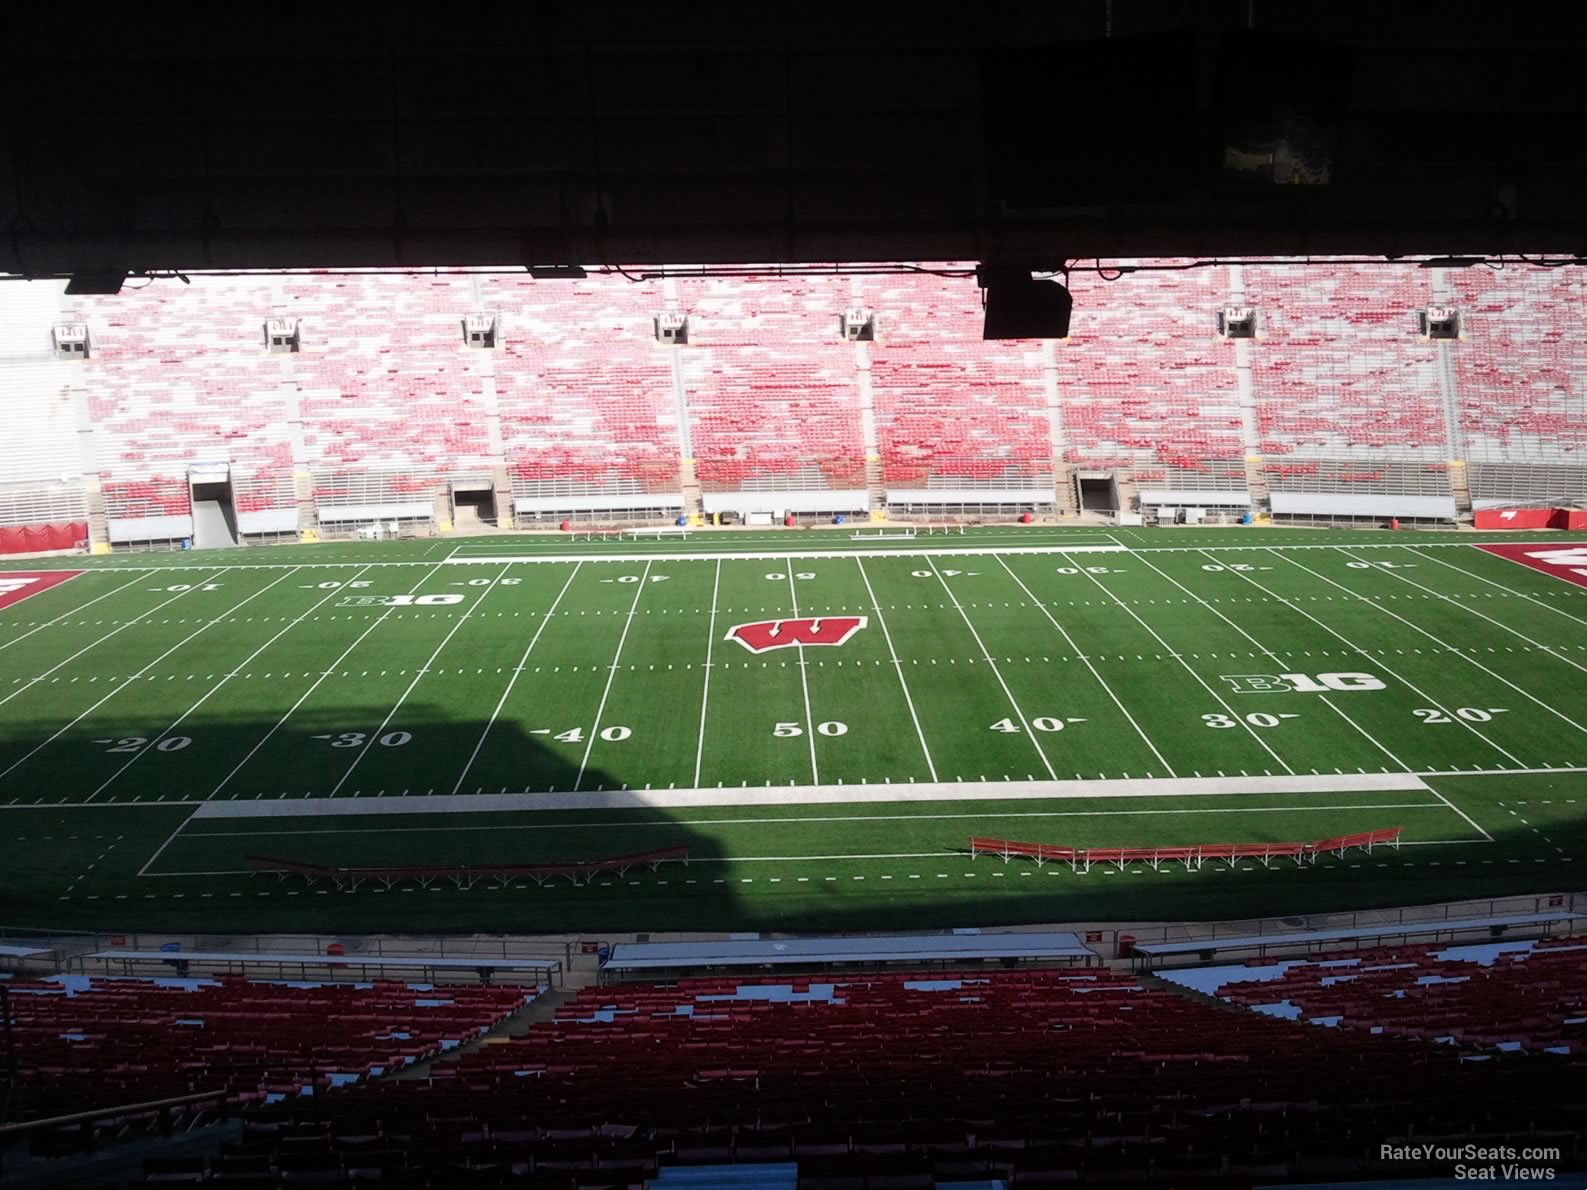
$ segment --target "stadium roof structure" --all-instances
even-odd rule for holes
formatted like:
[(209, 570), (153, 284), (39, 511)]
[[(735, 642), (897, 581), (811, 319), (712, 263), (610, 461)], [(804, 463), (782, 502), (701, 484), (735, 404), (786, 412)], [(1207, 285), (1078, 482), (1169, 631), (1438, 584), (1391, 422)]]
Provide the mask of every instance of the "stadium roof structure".
[(0, 271), (35, 276), (122, 270), (321, 267), (548, 266), (680, 262), (967, 260), (1046, 257), (1579, 252), (1583, 141), (1577, 65), (1587, 38), (1587, 8), (1474, 1), (1449, 11), (1423, 6), (1133, 0), (1129, 5), (1004, 5), (944, 28), (903, 14), (838, 21), (822, 6), (769, 6), (670, 23), (647, 11), (543, 7), (437, 29), (339, 11), (281, 23), (262, 39), (248, 9), (178, 25), (137, 10), (101, 13), (64, 35), (49, 9), (10, 14), (0, 64), (8, 83), (8, 119), (0, 134)]

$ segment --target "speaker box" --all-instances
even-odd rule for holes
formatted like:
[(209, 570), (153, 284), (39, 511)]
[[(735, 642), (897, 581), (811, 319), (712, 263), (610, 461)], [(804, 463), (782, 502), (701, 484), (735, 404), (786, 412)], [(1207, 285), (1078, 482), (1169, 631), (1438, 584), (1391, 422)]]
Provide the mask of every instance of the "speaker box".
[(985, 306), (983, 340), (1034, 339), (1059, 339), (1068, 337), (1073, 300), (1068, 290), (1056, 280), (1025, 279), (1001, 279), (988, 283), (985, 289)]

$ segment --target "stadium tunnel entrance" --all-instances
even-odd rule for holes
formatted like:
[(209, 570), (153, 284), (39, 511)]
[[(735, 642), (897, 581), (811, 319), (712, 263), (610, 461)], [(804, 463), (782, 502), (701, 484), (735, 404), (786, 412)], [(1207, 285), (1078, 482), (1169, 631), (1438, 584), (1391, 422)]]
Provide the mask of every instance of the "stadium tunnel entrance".
[(1120, 507), (1118, 484), (1116, 474), (1111, 472), (1079, 472), (1075, 478), (1078, 507), (1083, 511), (1116, 512)]
[(451, 518), (454, 529), (498, 525), (496, 493), (494, 485), (484, 480), (454, 482), (451, 486)]
[(189, 476), (193, 547), (197, 549), (238, 547), (240, 539), (229, 465), (191, 467)]

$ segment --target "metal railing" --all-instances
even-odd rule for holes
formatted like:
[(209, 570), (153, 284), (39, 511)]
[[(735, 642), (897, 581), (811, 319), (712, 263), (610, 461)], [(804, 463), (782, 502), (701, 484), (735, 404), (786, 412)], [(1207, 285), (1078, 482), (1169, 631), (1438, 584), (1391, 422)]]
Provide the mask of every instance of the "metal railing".
[(7, 1145), (18, 1140), (27, 1142), (30, 1147), (36, 1138), (70, 1128), (80, 1128), (83, 1152), (93, 1152), (98, 1140), (97, 1123), (108, 1120), (152, 1119), (161, 1136), (168, 1139), (175, 1134), (180, 1109), (202, 1105), (225, 1106), (228, 1094), (225, 1090), (212, 1090), (139, 1103), (125, 1104), (16, 1123), (0, 1124), (0, 1160)]

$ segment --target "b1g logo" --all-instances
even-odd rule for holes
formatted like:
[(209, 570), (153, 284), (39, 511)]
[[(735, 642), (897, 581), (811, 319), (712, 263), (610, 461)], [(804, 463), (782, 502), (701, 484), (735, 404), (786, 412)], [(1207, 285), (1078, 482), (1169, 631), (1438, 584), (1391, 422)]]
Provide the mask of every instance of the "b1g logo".
[(799, 619), (781, 619), (734, 625), (724, 639), (735, 640), (751, 652), (756, 654), (797, 646), (839, 646), (844, 644), (857, 632), (866, 626), (868, 618), (861, 616)]
[(1315, 677), (1304, 674), (1290, 674), (1268, 675), (1257, 674), (1235, 675), (1221, 675), (1221, 680), (1231, 683), (1235, 693), (1259, 693), (1292, 692), (1317, 693), (1385, 690), (1386, 684), (1371, 674), (1355, 672), (1319, 673)]
[(350, 596), (342, 599), (334, 606), (341, 607), (400, 607), (415, 606), (426, 607), (455, 605), (463, 601), (464, 595), (455, 593), (412, 595), (372, 595)]

